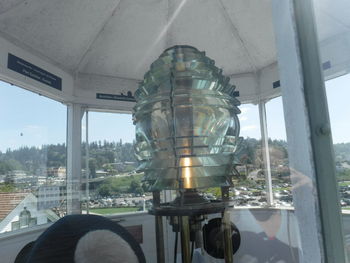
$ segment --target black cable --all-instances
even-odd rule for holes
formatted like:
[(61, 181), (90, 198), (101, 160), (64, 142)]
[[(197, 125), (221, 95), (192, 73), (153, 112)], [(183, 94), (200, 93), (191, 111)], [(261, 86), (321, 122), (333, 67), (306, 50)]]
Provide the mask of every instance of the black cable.
[(191, 263), (193, 259), (194, 247), (195, 242), (193, 240), (191, 243)]
[(174, 254), (174, 263), (176, 263), (177, 259), (177, 249), (178, 237), (178, 233), (176, 230), (175, 235), (175, 239)]

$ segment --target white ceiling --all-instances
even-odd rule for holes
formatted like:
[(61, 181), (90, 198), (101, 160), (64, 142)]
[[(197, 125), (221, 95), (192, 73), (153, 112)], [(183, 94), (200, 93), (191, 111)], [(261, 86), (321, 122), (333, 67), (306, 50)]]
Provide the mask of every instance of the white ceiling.
[[(224, 74), (231, 75), (256, 72), (276, 62), (276, 52), (272, 21), (271, 0), (75, 0), (0, 0), (0, 36), (42, 57), (71, 74), (83, 74), (135, 80), (141, 80), (152, 62), (168, 47), (179, 44), (195, 46), (216, 61), (216, 65), (224, 70)], [(350, 31), (350, 0), (318, 0), (315, 1), (320, 40), (324, 40)]]
[(321, 42), (327, 39), (329, 39), (338, 35), (348, 33), (350, 30), (350, 0), (314, 0), (315, 6), (316, 20), (317, 22), (319, 38)]
[(275, 50), (272, 26), (270, 0), (251, 1), (243, 0), (178, 0), (174, 1), (162, 0), (98, 0), (59, 0), (5, 1), (1, 0), (0, 5), (0, 32), (22, 43), (60, 65), (64, 69), (70, 72), (78, 72), (134, 79), (142, 79), (144, 74), (148, 70), (150, 63), (156, 59), (165, 48), (178, 44), (192, 45), (201, 50), (205, 50), (208, 56), (214, 59), (219, 67), (223, 68), (227, 75), (248, 72), (253, 72), (274, 62), (276, 54)]

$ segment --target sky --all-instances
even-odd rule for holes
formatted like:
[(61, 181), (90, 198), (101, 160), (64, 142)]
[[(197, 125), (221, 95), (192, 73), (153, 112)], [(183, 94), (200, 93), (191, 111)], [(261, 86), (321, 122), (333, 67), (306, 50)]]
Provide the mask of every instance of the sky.
[[(7, 148), (14, 149), (24, 146), (34, 146), (39, 147), (44, 144), (50, 144), (65, 143), (66, 137), (66, 130), (67, 110), (66, 106), (60, 103), (39, 95), (6, 83), (0, 81), (0, 151), (4, 152)], [(326, 82), (326, 87), (333, 138), (334, 143), (350, 142), (350, 109), (349, 105), (350, 91), (350, 74)], [(101, 140), (131, 142), (134, 140), (135, 129), (130, 114), (119, 114), (111, 113), (89, 112), (89, 142)], [(286, 140), (282, 101), (281, 97), (269, 101), (266, 105), (267, 121), (269, 138)], [(242, 112), (239, 116), (241, 127), (241, 136), (255, 138), (260, 138), (260, 130), (258, 106), (249, 104), (244, 104), (240, 106)], [(83, 122), (83, 134), (85, 130), (85, 125)]]
[[(112, 113), (92, 112), (88, 112), (89, 130), (89, 142), (96, 141), (105, 141), (103, 140), (112, 141), (120, 141), (120, 138), (124, 144), (124, 142), (133, 142), (135, 139), (135, 127), (132, 122), (132, 118), (131, 114), (118, 114)], [(85, 123), (83, 128), (85, 128)]]

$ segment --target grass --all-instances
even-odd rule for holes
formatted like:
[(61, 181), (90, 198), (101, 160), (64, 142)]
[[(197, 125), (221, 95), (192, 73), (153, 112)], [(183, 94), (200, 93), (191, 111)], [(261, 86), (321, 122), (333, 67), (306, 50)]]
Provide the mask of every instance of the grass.
[(95, 208), (88, 210), (92, 213), (104, 215), (107, 214), (115, 214), (119, 213), (134, 212), (139, 210), (139, 208), (137, 207), (124, 207), (120, 208)]

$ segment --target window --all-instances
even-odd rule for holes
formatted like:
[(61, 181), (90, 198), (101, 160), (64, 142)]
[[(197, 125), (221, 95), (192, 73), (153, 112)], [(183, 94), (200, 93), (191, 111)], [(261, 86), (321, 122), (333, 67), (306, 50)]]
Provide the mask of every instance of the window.
[(348, 255), (348, 263), (350, 256), (350, 244), (349, 240), (350, 234), (350, 230), (349, 217), (347, 212), (350, 208), (350, 125), (349, 118), (350, 110), (348, 97), (349, 93), (350, 76), (349, 71), (349, 32), (349, 22), (347, 13), (350, 4), (346, 1), (338, 1), (332, 2), (323, 0), (314, 2), (317, 27), (317, 36), (319, 40), (320, 46), (319, 46), (321, 62), (325, 83), (328, 107), (332, 134), (335, 164), (335, 173), (338, 184), (338, 197), (342, 212), (343, 228), (343, 237), (338, 237), (339, 239), (343, 238), (345, 245), (345, 249)]
[(235, 167), (240, 174), (234, 182), (235, 186), (232, 193), (235, 206), (253, 206), (253, 207), (266, 205), (265, 177), (262, 171), (263, 162), (261, 152), (261, 137), (258, 105), (244, 104), (240, 106), (241, 114), (238, 115), (240, 122), (240, 136), (242, 139), (236, 151), (236, 162), (238, 165)]
[[(84, 205), (84, 209), (88, 208), (90, 213), (100, 214), (104, 215), (131, 212), (141, 211), (145, 210), (146, 205), (150, 205), (152, 196), (141, 182), (143, 174), (136, 171), (138, 164), (134, 154), (133, 143), (135, 135), (135, 129), (132, 120), (131, 114), (104, 113), (98, 112), (88, 112), (88, 159), (89, 181), (89, 188), (88, 192), (89, 198), (88, 206)], [(86, 168), (86, 137), (83, 136), (83, 173)]]
[[(240, 175), (238, 179), (235, 183), (234, 196), (236, 206), (258, 206), (275, 205), (284, 207), (288, 207), (292, 206), (292, 198), (287, 146), (282, 103), (282, 98), (278, 97), (265, 103), (266, 111), (268, 144), (269, 152), (269, 169), (265, 169), (265, 161), (263, 155), (263, 143), (261, 139), (260, 115), (258, 105), (251, 105), (245, 104), (240, 107), (241, 113), (239, 116), (241, 127), (241, 131), (240, 136), (243, 138), (236, 155), (236, 161), (239, 165), (237, 167)], [(272, 190), (272, 196), (269, 198), (269, 184), (271, 184)], [(268, 198), (272, 199), (270, 204), (268, 204)], [(268, 177), (269, 172), (271, 175), (271, 181)]]
[(268, 140), (270, 159), (270, 163), (273, 194), (274, 204), (278, 206), (289, 207), (293, 205), (291, 182), (288, 155), (287, 142), (283, 108), (282, 97), (278, 97), (271, 100), (266, 103), (267, 127), (269, 140)]
[(66, 214), (66, 202), (65, 198), (66, 180), (66, 133), (67, 109), (63, 104), (14, 86), (0, 82), (0, 198), (0, 233), (16, 230), (55, 221)]
[(350, 132), (350, 124), (349, 120), (350, 112), (350, 108), (348, 104), (347, 94), (349, 94), (350, 74), (348, 74), (343, 76), (326, 82), (327, 101), (328, 101), (331, 126), (332, 132), (335, 162), (336, 174), (338, 184), (339, 196), (340, 200), (339, 200), (342, 210), (343, 226), (343, 230), (345, 238), (346, 251), (348, 252), (348, 256), (350, 256), (350, 247), (349, 238), (350, 234), (349, 227), (349, 221), (348, 210), (350, 210)]

